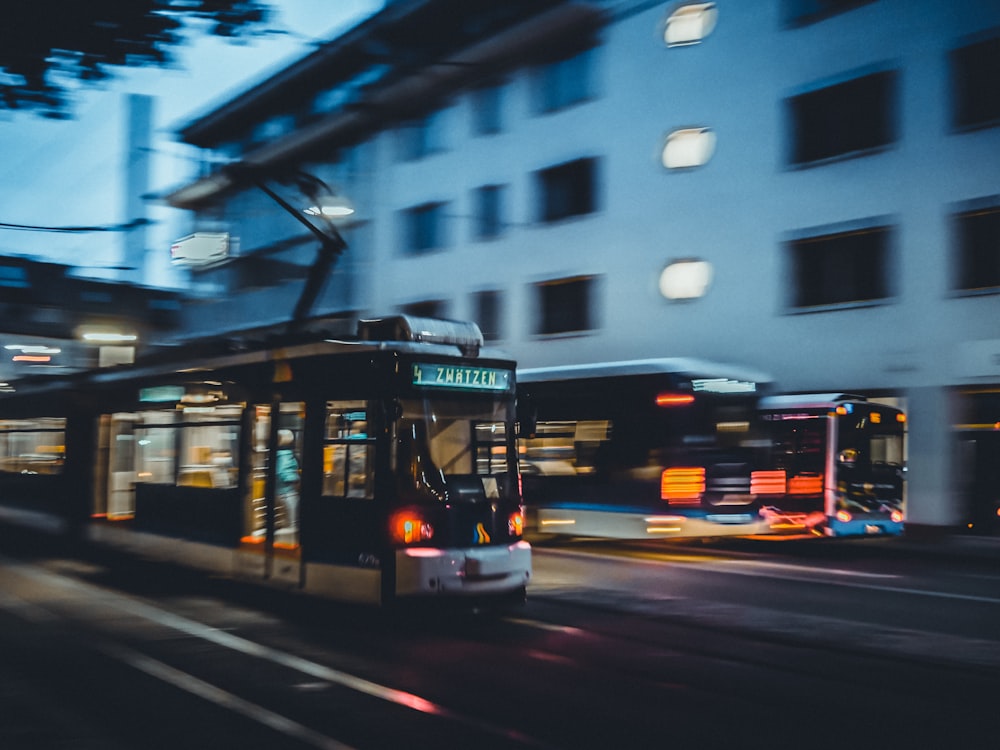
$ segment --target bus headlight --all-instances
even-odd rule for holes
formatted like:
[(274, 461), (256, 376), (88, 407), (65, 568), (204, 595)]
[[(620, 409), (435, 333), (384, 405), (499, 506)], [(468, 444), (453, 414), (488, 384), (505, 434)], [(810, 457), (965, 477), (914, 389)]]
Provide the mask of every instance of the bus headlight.
[(903, 513), (898, 510), (893, 510), (890, 514), (890, 520), (895, 523), (901, 523), (903, 520)]

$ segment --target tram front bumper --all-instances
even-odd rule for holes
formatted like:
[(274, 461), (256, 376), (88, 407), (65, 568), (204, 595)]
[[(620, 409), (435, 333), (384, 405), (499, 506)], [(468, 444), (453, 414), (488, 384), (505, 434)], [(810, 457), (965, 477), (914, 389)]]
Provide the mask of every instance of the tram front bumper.
[(526, 586), (532, 573), (530, 544), (523, 540), (507, 546), (481, 546), (457, 549), (415, 548), (396, 550), (396, 595), (401, 597), (432, 595), (473, 596), (516, 592)]

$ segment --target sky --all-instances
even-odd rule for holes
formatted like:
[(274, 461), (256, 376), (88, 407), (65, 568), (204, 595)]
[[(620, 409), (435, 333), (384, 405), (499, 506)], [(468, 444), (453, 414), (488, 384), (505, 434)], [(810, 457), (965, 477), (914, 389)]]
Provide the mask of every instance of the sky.
[[(86, 88), (77, 94), (73, 120), (53, 121), (28, 112), (11, 113), (0, 111), (0, 219), (1, 223), (40, 226), (106, 226), (126, 222), (124, 185), (126, 96), (131, 93), (153, 95), (154, 153), (151, 192), (164, 193), (194, 173), (196, 151), (177, 142), (174, 132), (181, 126), (312, 51), (314, 43), (337, 36), (381, 8), (383, 0), (267, 0), (275, 12), (269, 26), (287, 31), (238, 44), (192, 31), (187, 45), (174, 50), (179, 64), (173, 68), (116, 69), (115, 77), (98, 89)], [(99, 269), (121, 263), (122, 243), (107, 233), (72, 234), (0, 230), (0, 255), (23, 255), (81, 266), (90, 275), (112, 277), (116, 274)], [(182, 222), (178, 211), (153, 205), (149, 216), (157, 222), (149, 232), (150, 262), (142, 282), (156, 285), (176, 283), (169, 265), (169, 246)]]

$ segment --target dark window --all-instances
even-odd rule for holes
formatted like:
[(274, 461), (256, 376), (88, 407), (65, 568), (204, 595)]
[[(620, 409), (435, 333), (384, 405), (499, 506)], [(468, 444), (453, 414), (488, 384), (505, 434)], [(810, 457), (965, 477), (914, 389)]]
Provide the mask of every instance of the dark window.
[(428, 203), (402, 211), (402, 218), (404, 238), (404, 249), (411, 254), (419, 254), (443, 247), (446, 239), (444, 230), (445, 216), (444, 212), (446, 204), (442, 203)]
[(479, 89), (473, 93), (473, 130), (476, 135), (486, 135), (500, 133), (502, 128), (503, 87), (498, 85), (489, 88)]
[(596, 160), (591, 158), (583, 158), (541, 170), (537, 173), (540, 198), (539, 213), (539, 220), (543, 222), (552, 222), (571, 217), (591, 213), (597, 210), (596, 201)]
[(973, 290), (1000, 287), (1000, 206), (993, 206), (956, 214), (955, 219), (956, 240), (959, 254), (957, 287), (961, 290)]
[(538, 68), (536, 78), (536, 105), (539, 112), (544, 113), (556, 111), (593, 98), (593, 66), (594, 54), (593, 50), (586, 50), (573, 56), (552, 62)]
[(398, 158), (402, 161), (410, 161), (417, 160), (444, 150), (443, 133), (443, 113), (439, 111), (430, 114), (420, 119), (414, 120), (401, 125), (397, 131), (397, 144)]
[(956, 128), (969, 128), (1000, 124), (1000, 37), (982, 41), (953, 51), (950, 56), (953, 93), (953, 123)]
[(501, 293), (496, 290), (486, 290), (474, 293), (475, 319), (486, 341), (495, 341), (501, 338), (500, 324), (501, 302)]
[(887, 271), (891, 231), (889, 227), (881, 226), (806, 238), (789, 243), (794, 285), (794, 307), (809, 307), (876, 300), (887, 297)]
[(477, 188), (474, 192), (475, 227), (475, 236), (480, 239), (487, 239), (497, 237), (502, 233), (503, 227), (502, 215), (503, 209), (503, 197), (504, 191), (503, 186), (495, 185), (490, 185)]
[(25, 288), (30, 288), (30, 283), (26, 269), (22, 267), (12, 266), (0, 266), (0, 286), (4, 287)]
[(803, 26), (874, 2), (874, 0), (784, 0), (784, 16), (789, 26)]
[(792, 163), (803, 164), (883, 147), (896, 141), (895, 104), (896, 74), (893, 70), (867, 75), (788, 99), (788, 109), (791, 121)]
[(400, 306), (400, 310), (402, 313), (419, 317), (434, 318), (447, 318), (447, 303), (443, 300), (425, 300), (411, 303)]
[(537, 333), (544, 335), (592, 330), (594, 326), (592, 310), (594, 289), (594, 277), (575, 277), (544, 282), (538, 285), (540, 316)]

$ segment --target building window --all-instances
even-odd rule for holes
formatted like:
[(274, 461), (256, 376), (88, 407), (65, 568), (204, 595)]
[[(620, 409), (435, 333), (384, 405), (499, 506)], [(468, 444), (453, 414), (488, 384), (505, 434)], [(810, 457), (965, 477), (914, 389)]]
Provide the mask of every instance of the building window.
[(663, 166), (669, 169), (677, 169), (692, 168), (704, 165), (709, 161), (714, 153), (716, 141), (715, 133), (710, 128), (687, 128), (674, 131), (667, 136), (661, 156)]
[(420, 317), (429, 318), (437, 318), (442, 319), (447, 317), (447, 301), (436, 299), (408, 303), (400, 306), (400, 311), (404, 314)]
[(595, 277), (583, 276), (546, 281), (537, 285), (539, 305), (539, 316), (537, 334), (548, 335), (587, 331), (594, 329), (593, 301), (595, 284)]
[(784, 8), (784, 16), (789, 26), (804, 26), (854, 9), (874, 2), (874, 0), (783, 0)]
[(953, 125), (959, 129), (974, 128), (1000, 124), (1000, 88), (997, 84), (1000, 79), (1000, 37), (994, 37), (952, 51), (950, 55), (951, 78), (953, 93)]
[(543, 222), (554, 222), (571, 217), (592, 213), (597, 210), (597, 192), (596, 159), (590, 158), (582, 158), (547, 168), (536, 173), (539, 196), (539, 220)]
[(418, 254), (442, 248), (446, 245), (445, 226), (445, 210), (447, 203), (425, 203), (402, 211), (403, 248), (410, 254)]
[(880, 300), (888, 296), (887, 276), (891, 234), (891, 228), (887, 226), (876, 226), (802, 238), (789, 243), (793, 285), (793, 307), (803, 308)]
[(573, 56), (548, 63), (537, 69), (536, 76), (536, 104), (538, 113), (546, 113), (556, 111), (591, 99), (594, 95), (594, 83), (593, 70), (595, 53), (591, 48)]
[(496, 290), (485, 290), (474, 293), (473, 298), (475, 319), (486, 341), (495, 341), (501, 339), (501, 328), (500, 324), (501, 312), (501, 293)]
[(717, 19), (717, 10), (715, 2), (707, 3), (693, 3), (682, 5), (671, 13), (667, 20), (664, 32), (664, 42), (670, 47), (696, 44), (709, 35), (715, 27)]
[(442, 111), (437, 111), (429, 114), (422, 118), (402, 124), (396, 131), (397, 154), (400, 161), (413, 161), (421, 159), (444, 150), (444, 116)]
[(958, 213), (954, 216), (956, 240), (958, 253), (957, 288), (964, 291), (969, 291), (989, 289), (994, 290), (1000, 286), (1000, 206), (995, 204)]
[(489, 135), (501, 132), (503, 123), (502, 118), (504, 91), (503, 86), (498, 85), (477, 90), (472, 94), (473, 118), (473, 132), (477, 135)]
[(860, 77), (793, 97), (787, 101), (791, 125), (791, 163), (806, 164), (845, 155), (869, 151), (889, 145), (897, 139), (895, 111), (897, 76), (895, 71), (884, 71)]
[(503, 230), (503, 206), (504, 186), (498, 185), (488, 185), (477, 188), (473, 193), (474, 207), (474, 231), (477, 239), (490, 239), (500, 236)]

